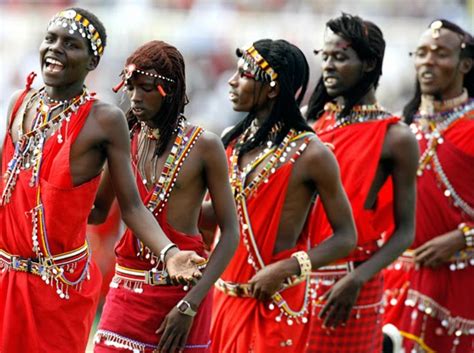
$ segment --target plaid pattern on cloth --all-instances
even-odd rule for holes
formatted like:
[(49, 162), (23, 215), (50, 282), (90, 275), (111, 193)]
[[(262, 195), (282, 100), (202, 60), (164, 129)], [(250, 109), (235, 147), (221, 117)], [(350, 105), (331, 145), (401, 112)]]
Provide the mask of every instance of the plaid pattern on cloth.
[[(383, 333), (382, 335), (383, 317), (383, 275), (380, 273), (362, 287), (357, 301), (352, 311), (351, 316), (345, 326), (339, 326), (335, 330), (325, 329), (322, 326), (323, 321), (318, 318), (318, 316), (323, 307), (324, 302), (315, 302), (313, 305), (313, 317), (311, 321), (311, 330), (309, 344), (307, 353), (380, 353), (382, 349)], [(313, 276), (314, 291), (316, 300), (330, 289), (335, 282), (343, 276), (334, 276), (332, 280), (322, 273), (315, 272)]]

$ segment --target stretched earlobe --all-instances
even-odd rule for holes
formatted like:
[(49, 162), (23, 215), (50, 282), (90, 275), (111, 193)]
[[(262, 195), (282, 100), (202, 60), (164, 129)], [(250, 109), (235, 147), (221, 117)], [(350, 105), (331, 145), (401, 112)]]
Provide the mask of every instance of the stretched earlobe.
[(461, 59), (460, 67), (460, 71), (464, 74), (466, 74), (470, 72), (473, 68), (474, 63), (472, 58), (465, 58)]

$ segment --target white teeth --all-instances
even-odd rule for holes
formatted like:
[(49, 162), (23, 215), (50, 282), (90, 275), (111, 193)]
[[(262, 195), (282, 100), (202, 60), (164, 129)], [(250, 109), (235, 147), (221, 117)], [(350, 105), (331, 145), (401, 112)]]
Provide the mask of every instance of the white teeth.
[(424, 72), (422, 75), (423, 78), (433, 78), (433, 74), (429, 72)]
[(325, 81), (327, 84), (332, 85), (336, 83), (338, 81), (335, 78), (329, 77), (325, 79)]
[(57, 60), (52, 58), (48, 58), (44, 61), (48, 64), (57, 65), (63, 66), (63, 64)]

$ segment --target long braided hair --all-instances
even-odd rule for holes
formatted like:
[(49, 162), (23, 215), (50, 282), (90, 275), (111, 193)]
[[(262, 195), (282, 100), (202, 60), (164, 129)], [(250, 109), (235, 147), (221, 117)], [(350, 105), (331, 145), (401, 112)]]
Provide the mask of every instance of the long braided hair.
[[(362, 18), (344, 13), (339, 17), (331, 20), (327, 22), (326, 27), (349, 42), (361, 61), (368, 61), (375, 60), (375, 68), (365, 74), (363, 78), (349, 92), (345, 92), (346, 103), (340, 115), (345, 116), (349, 114), (352, 109), (368, 92), (373, 87), (375, 90), (378, 86), (380, 77), (382, 74), (382, 67), (385, 49), (385, 42), (382, 32), (378, 26), (371, 22), (362, 20)], [(328, 94), (321, 76), (311, 96), (308, 106), (308, 110), (306, 116), (310, 119), (317, 120), (323, 113), (325, 104), (335, 98)]]
[[(274, 143), (279, 145), (291, 128), (300, 131), (313, 131), (307, 123), (301, 113), (299, 108), (306, 91), (309, 79), (309, 65), (302, 51), (294, 45), (284, 40), (280, 40), (262, 39), (253, 43), (253, 46), (275, 71), (278, 75), (277, 81), (280, 87), (279, 95), (275, 99), (275, 103), (268, 117), (258, 130), (253, 139), (249, 139), (239, 147), (240, 153), (244, 153), (264, 144), (270, 133), (272, 128), (277, 123), (281, 123), (281, 128), (276, 135)], [(256, 111), (253, 110), (248, 113), (246, 117), (230, 130), (222, 139), (225, 147), (243, 133), (250, 125), (256, 116)], [(237, 51), (238, 57), (242, 53)]]
[[(185, 72), (185, 67), (184, 60), (180, 52), (173, 46), (161, 41), (155, 40), (147, 43), (140, 47), (126, 59), (126, 66), (133, 64), (141, 70), (149, 70), (153, 69), (161, 75), (174, 80), (174, 82), (162, 81), (161, 79), (159, 82), (167, 93), (159, 113), (154, 117), (154, 121), (160, 132), (160, 138), (157, 142), (154, 155), (161, 156), (165, 150), (176, 126), (179, 117), (184, 111), (184, 106), (189, 102), (186, 95)], [(126, 114), (130, 130), (138, 123), (138, 119), (134, 115), (131, 108)], [(157, 78), (155, 83), (158, 84)]]
[[(442, 27), (451, 31), (459, 34), (463, 43), (465, 44), (465, 48), (461, 48), (460, 55), (460, 59), (467, 58), (472, 58), (474, 61), (474, 38), (467, 32), (457, 25), (445, 19), (440, 19), (432, 22), (440, 21), (442, 23)], [(412, 123), (415, 115), (421, 103), (421, 94), (422, 96), (420, 85), (418, 79), (416, 79), (415, 88), (415, 93), (413, 97), (406, 105), (403, 110), (403, 115), (407, 124)], [(474, 97), (474, 69), (472, 68), (468, 73), (464, 75), (464, 87), (466, 88), (469, 97)]]

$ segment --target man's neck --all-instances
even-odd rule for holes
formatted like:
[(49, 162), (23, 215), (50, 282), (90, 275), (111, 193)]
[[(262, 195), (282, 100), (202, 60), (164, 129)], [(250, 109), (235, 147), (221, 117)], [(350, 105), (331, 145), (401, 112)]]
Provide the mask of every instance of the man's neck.
[[(375, 91), (372, 87), (367, 94), (362, 97), (356, 104), (357, 105), (366, 105), (375, 104), (377, 101), (375, 95)], [(339, 106), (345, 106), (347, 102), (348, 98), (345, 96), (341, 95), (336, 98), (336, 101)]]
[(56, 87), (49, 86), (45, 86), (45, 90), (48, 97), (55, 100), (62, 101), (69, 100), (79, 95), (83, 92), (84, 88), (83, 82), (79, 82), (72, 85)]
[(468, 101), (469, 97), (466, 89), (465, 89), (456, 96), (445, 99), (437, 99), (437, 97), (430, 95), (422, 94), (421, 99), (419, 110), (422, 115), (428, 115), (449, 110), (450, 110)]

